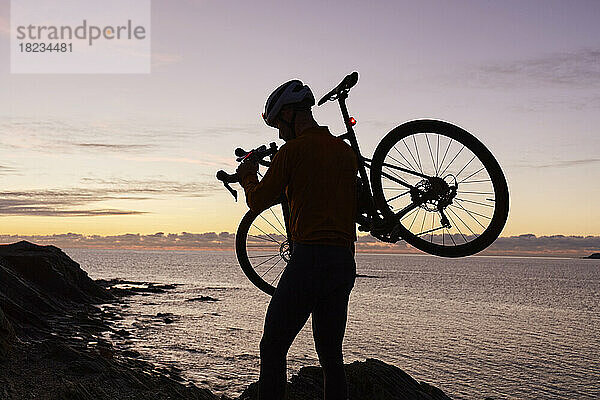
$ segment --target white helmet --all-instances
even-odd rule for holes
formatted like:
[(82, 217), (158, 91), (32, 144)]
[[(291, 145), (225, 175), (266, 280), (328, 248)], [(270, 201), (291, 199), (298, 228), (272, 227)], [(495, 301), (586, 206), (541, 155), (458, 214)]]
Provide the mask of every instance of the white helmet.
[(275, 127), (274, 122), (282, 107), (286, 105), (299, 103), (308, 100), (307, 104), (309, 107), (315, 104), (315, 100), (311, 89), (299, 80), (291, 80), (278, 87), (269, 97), (265, 105), (265, 110), (262, 115), (267, 125)]

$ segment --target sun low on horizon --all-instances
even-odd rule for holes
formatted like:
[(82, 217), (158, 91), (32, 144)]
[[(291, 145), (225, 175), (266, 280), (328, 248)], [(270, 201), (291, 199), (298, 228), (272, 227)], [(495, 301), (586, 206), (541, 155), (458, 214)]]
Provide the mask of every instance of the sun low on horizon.
[[(600, 156), (600, 96), (600, 27), (600, 5), (594, 2), (495, 2), (462, 1), (451, 3), (436, 1), (359, 3), (235, 3), (191, 1), (180, 2), (154, 1), (152, 5), (152, 44), (151, 73), (138, 74), (12, 74), (7, 57), (0, 56), (0, 235), (27, 236), (71, 233), (106, 236), (130, 234), (234, 232), (247, 209), (242, 188), (236, 184), (237, 202), (215, 177), (216, 170), (236, 171), (234, 148), (249, 149), (272, 142), (282, 145), (275, 130), (265, 125), (260, 116), (267, 96), (282, 82), (296, 77), (305, 81), (319, 98), (354, 70), (361, 75), (348, 100), (348, 109), (357, 120), (356, 131), (362, 152), (370, 158), (379, 141), (398, 124), (418, 118), (438, 118), (459, 125), (479, 138), (499, 161), (508, 182), (511, 203), (508, 221), (501, 236), (533, 235), (600, 236)], [(337, 104), (328, 103), (313, 110), (317, 121), (339, 135), (344, 129)], [(0, 54), (8, 55), (10, 44), (10, 0), (0, 0)], [(344, 7), (347, 19), (338, 19), (340, 7)]]

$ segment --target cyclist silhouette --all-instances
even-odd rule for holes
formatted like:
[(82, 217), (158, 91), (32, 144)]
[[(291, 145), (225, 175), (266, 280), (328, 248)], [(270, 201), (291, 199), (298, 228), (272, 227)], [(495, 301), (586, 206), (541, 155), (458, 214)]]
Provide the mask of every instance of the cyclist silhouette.
[(346, 324), (349, 295), (354, 285), (356, 270), (354, 258), (356, 199), (357, 158), (352, 148), (342, 140), (333, 136), (325, 126), (319, 126), (313, 117), (311, 109), (315, 100), (310, 88), (298, 80), (291, 80), (278, 87), (267, 100), (263, 117), (267, 125), (278, 129), (280, 138), (286, 142), (275, 155), (268, 170), (260, 182), (257, 177), (258, 165), (252, 162), (243, 162), (237, 171), (249, 208), (254, 211), (260, 211), (272, 205), (282, 193), (286, 194), (290, 208), (289, 226), (292, 243), (292, 255), (268, 306), (260, 348), (259, 400), (277, 400), (284, 399), (287, 379), (286, 370), (286, 356), (292, 342), (311, 314), (313, 335), (324, 378), (324, 396), (326, 400), (347, 399), (348, 391), (343, 364), (342, 345)]

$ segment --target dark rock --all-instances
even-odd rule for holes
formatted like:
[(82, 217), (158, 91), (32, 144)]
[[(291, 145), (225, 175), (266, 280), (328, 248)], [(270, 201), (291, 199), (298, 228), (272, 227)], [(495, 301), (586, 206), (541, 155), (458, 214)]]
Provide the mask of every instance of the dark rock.
[(156, 317), (160, 318), (166, 324), (170, 324), (174, 322), (173, 315), (172, 313), (164, 313), (160, 312), (156, 314)]
[(128, 337), (132, 334), (124, 329), (119, 329), (121, 330), (114, 331), (113, 334), (118, 337)]
[(377, 276), (370, 275), (364, 274), (358, 274), (357, 272), (356, 277), (357, 278), (380, 278)]
[(63, 315), (73, 308), (73, 304), (81, 305), (111, 301), (115, 298), (106, 290), (94, 283), (75, 261), (71, 260), (68, 256), (59, 249), (53, 246), (38, 246), (25, 241), (9, 245), (0, 245), (0, 305), (18, 335), (35, 336), (48, 330), (47, 315)]
[[(119, 398), (147, 400), (185, 399), (218, 400), (210, 391), (177, 382), (182, 379), (175, 369), (168, 371), (170, 378), (156, 371), (152, 364), (138, 359), (139, 353), (120, 349), (98, 335), (109, 330), (120, 337), (130, 336), (126, 330), (113, 330), (107, 320), (119, 318), (114, 311), (103, 311), (93, 304), (114, 303), (110, 308), (122, 310), (125, 306), (108, 290), (91, 280), (78, 264), (54, 246), (36, 246), (26, 241), (11, 245), (0, 245), (0, 354), (7, 355), (0, 360), (0, 399), (47, 399), (110, 400)], [(150, 284), (148, 293), (158, 293), (176, 286)], [(172, 321), (172, 314), (163, 314), (162, 319)]]
[(170, 313), (166, 313), (158, 312), (156, 315), (156, 317), (160, 317), (159, 318), (171, 316), (174, 314)]
[(189, 302), (193, 302), (197, 301), (204, 302), (215, 302), (220, 300), (209, 296), (200, 296), (198, 297), (187, 299), (184, 301)]
[(600, 259), (600, 253), (594, 253), (590, 255), (586, 257), (583, 258), (590, 259)]
[(1, 307), (0, 310), (0, 359), (7, 355), (15, 338), (15, 334), (11, 324), (5, 316)]
[(45, 351), (45, 357), (56, 361), (69, 362), (80, 359), (87, 358), (82, 352), (74, 348), (68, 344), (62, 341), (57, 338), (51, 338), (45, 340), (41, 342), (42, 347)]
[[(441, 390), (426, 383), (419, 383), (399, 368), (374, 359), (368, 359), (363, 362), (355, 362), (345, 365), (349, 391), (349, 400), (394, 400), (401, 399), (420, 400), (451, 400)], [(287, 387), (287, 400), (298, 400), (319, 399), (323, 398), (323, 380), (321, 367), (302, 367), (298, 374), (293, 376)], [(238, 400), (252, 400), (257, 399), (257, 383), (252, 383), (242, 394)]]
[(121, 352), (121, 355), (125, 357), (132, 358), (136, 358), (140, 357), (140, 353), (134, 350), (126, 350)]
[(174, 289), (179, 285), (175, 284), (163, 284), (148, 282), (129, 281), (120, 279), (114, 279), (108, 280), (100, 279), (95, 281), (100, 286), (109, 290), (114, 295), (122, 297), (136, 294), (141, 295), (155, 294), (164, 293), (168, 290)]

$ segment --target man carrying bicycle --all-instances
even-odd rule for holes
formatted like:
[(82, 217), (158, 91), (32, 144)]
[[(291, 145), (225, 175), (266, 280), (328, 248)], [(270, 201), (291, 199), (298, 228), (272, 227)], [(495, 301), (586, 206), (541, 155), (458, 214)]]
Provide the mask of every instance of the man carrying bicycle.
[(290, 208), (289, 228), (292, 242), (292, 256), (279, 282), (268, 307), (260, 347), (261, 360), (259, 386), (259, 400), (284, 399), (286, 382), (286, 355), (294, 339), (312, 313), (312, 326), (315, 345), (324, 374), (324, 392), (326, 400), (347, 399), (348, 393), (343, 363), (342, 346), (346, 323), (349, 295), (354, 284), (356, 269), (353, 254), (357, 200), (356, 190), (357, 160), (354, 151), (342, 140), (331, 135), (327, 127), (319, 126), (313, 117), (311, 109), (315, 100), (310, 88), (298, 80), (291, 80), (278, 87), (267, 100), (263, 117), (267, 125), (278, 129), (280, 138), (286, 142), (275, 155), (267, 172), (259, 183), (257, 176), (258, 164), (244, 161), (236, 171), (245, 191), (247, 204), (254, 211), (261, 211), (272, 205), (285, 192)]

